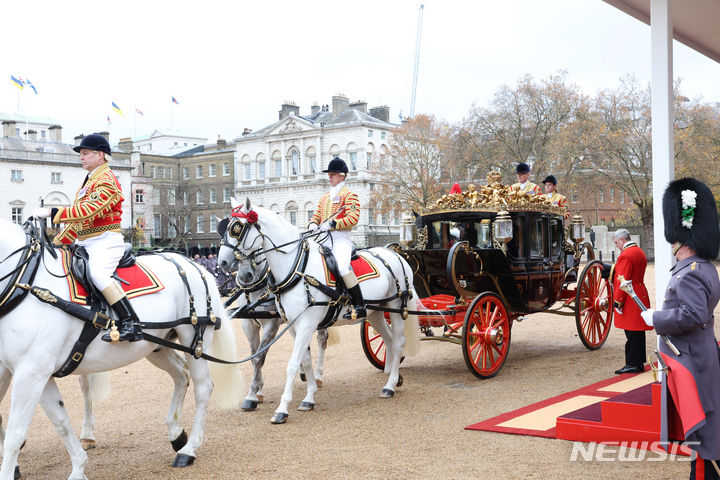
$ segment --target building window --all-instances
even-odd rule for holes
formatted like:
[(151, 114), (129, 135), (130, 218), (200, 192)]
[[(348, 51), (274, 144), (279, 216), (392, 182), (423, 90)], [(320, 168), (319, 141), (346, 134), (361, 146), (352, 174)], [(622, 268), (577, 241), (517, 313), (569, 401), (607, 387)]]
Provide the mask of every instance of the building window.
[(198, 179), (203, 177), (203, 170), (202, 165), (197, 165), (196, 168), (196, 178), (198, 178)]
[(156, 178), (156, 165), (155, 167), (154, 165), (150, 167), (150, 175), (152, 178)]
[(202, 214), (198, 214), (197, 217), (197, 225), (196, 232), (199, 233), (204, 233), (204, 217)]
[(164, 174), (164, 178), (168, 178), (172, 179), (172, 167), (166, 167), (165, 170)]
[(620, 203), (623, 204), (625, 203), (625, 193), (622, 189), (620, 192)]
[(184, 205), (188, 205), (189, 201), (189, 195), (187, 191), (183, 191), (182, 193), (183, 199), (183, 203)]
[(291, 169), (292, 175), (298, 175), (299, 173), (299, 161), (298, 152), (294, 150), (291, 153)]
[(384, 140), (386, 139), (386, 132), (381, 132), (381, 139)]
[(41, 139), (45, 139), (46, 137), (46, 132), (45, 130), (41, 130)]
[(381, 221), (382, 225), (386, 225), (388, 224), (388, 220), (387, 213), (386, 215), (385, 213), (381, 215)]
[(215, 177), (216, 175), (216, 165), (214, 164), (210, 164), (209, 167), (209, 177)]
[(351, 152), (350, 155), (350, 170), (357, 170), (357, 153), (355, 152)]
[(368, 224), (375, 224), (375, 218), (374, 211), (372, 208), (368, 208)]
[(297, 225), (297, 210), (291, 210), (289, 211), (290, 219), (290, 223), (293, 225)]
[(307, 222), (310, 222), (314, 214), (314, 210), (307, 210)]
[(153, 219), (154, 221), (154, 237), (157, 238), (161, 238), (162, 234), (161, 232), (162, 232), (161, 218), (160, 214), (155, 214)]
[(369, 190), (372, 191), (375, 189), (375, 185), (374, 183), (370, 183), (369, 186)]
[(171, 205), (175, 205), (176, 203), (176, 193), (171, 189), (169, 189), (168, 192), (168, 204)]
[(51, 183), (56, 184), (62, 184), (62, 176), (61, 172), (51, 172)]
[(202, 191), (197, 191), (196, 194), (196, 204), (203, 204), (204, 202)]
[(22, 170), (11, 170), (11, 181), (22, 182), (23, 180), (23, 175)]
[(22, 225), (23, 221), (23, 209), (20, 207), (12, 207), (11, 212), (11, 219), (12, 223), (14, 223), (18, 225)]
[(615, 198), (615, 189), (614, 187), (610, 187), (609, 197), (609, 201), (612, 202), (614, 202)]
[(258, 165), (258, 179), (264, 179), (266, 178), (265, 169), (265, 162), (259, 162)]
[(245, 180), (250, 180), (251, 178), (251, 164), (249, 163), (245, 163), (244, 166)]
[(217, 197), (216, 193), (214, 189), (210, 189), (209, 191), (210, 203), (217, 203)]
[(223, 202), (226, 203), (230, 202), (231, 196), (231, 187), (229, 186), (225, 186), (223, 190)]
[(373, 137), (373, 131), (372, 129), (368, 129), (368, 136), (369, 138)]
[(191, 220), (189, 215), (185, 218), (184, 227), (184, 233), (191, 233)]
[(315, 172), (316, 174), (316, 158), (314, 155), (308, 157), (308, 163), (310, 172), (314, 174)]
[(183, 179), (185, 180), (189, 180), (190, 176), (190, 171), (189, 167), (183, 167)]
[(217, 218), (215, 215), (211, 215), (210, 218), (210, 232), (214, 232), (217, 231)]
[(572, 191), (571, 198), (571, 202), (574, 203), (578, 203), (578, 201), (579, 201), (577, 192), (573, 189)]
[(280, 160), (276, 160), (275, 163), (275, 176), (277, 177), (281, 177), (282, 175), (282, 161)]
[(598, 194), (598, 198), (600, 203), (604, 203), (604, 191), (600, 190)]
[(156, 173), (158, 178), (164, 178), (165, 174), (165, 170), (164, 167), (157, 166), (157, 171)]
[(372, 156), (373, 154), (369, 152), (367, 152), (366, 157), (366, 169), (369, 170), (372, 168)]
[(176, 223), (176, 219), (174, 216), (170, 216), (168, 220), (168, 237), (171, 238), (175, 238), (177, 235)]
[(156, 205), (160, 205), (160, 193), (161, 193), (159, 189), (155, 189), (154, 191), (153, 189), (153, 204)]
[(228, 163), (224, 163), (223, 166), (223, 176), (229, 176), (230, 174), (230, 164)]
[(144, 201), (144, 191), (141, 189), (137, 189), (135, 192), (135, 202), (138, 203), (143, 203)]

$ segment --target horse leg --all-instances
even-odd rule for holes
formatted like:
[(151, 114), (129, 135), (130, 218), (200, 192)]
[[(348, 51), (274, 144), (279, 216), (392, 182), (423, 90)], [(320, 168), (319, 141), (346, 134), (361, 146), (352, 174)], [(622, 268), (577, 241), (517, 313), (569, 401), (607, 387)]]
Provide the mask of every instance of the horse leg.
[[(272, 318), (264, 322), (262, 326), (263, 333), (261, 341), (259, 338), (260, 327), (256, 320), (250, 319), (242, 319), (242, 328), (250, 344), (251, 354), (255, 354), (258, 350), (266, 345), (276, 334), (281, 320)], [(260, 354), (252, 360), (253, 366), (253, 376), (249, 391), (241, 407), (242, 410), (248, 411), (252, 411), (256, 409), (258, 404), (263, 402), (262, 388), (264, 384), (262, 374), (262, 370), (267, 352)]]
[[(272, 424), (281, 424), (286, 422), (289, 416), (288, 411), (289, 404), (292, 400), (293, 385), (304, 356), (308, 354), (308, 347), (311, 340), (314, 329), (314, 325), (310, 324), (298, 327), (296, 323), (295, 330), (295, 341), (288, 365), (286, 371), (286, 385), (280, 402), (271, 420)], [(308, 394), (311, 388), (318, 390), (314, 382), (308, 382)]]
[(318, 357), (314, 372), (315, 374), (316, 383), (318, 388), (322, 387), (323, 382), (322, 378), (324, 371), (324, 360), (325, 352), (327, 347), (328, 339), (328, 330), (326, 329), (317, 330)]
[[(396, 351), (396, 344), (394, 343), (394, 334), (385, 320), (381, 312), (368, 312), (367, 320), (372, 326), (381, 336), (385, 344), (386, 354), (385, 366), (384, 373), (389, 376), (386, 384), (383, 388), (380, 395), (381, 398), (390, 398), (394, 396), (395, 390), (399, 377), (399, 355)], [(393, 324), (397, 322), (401, 323), (402, 319), (398, 316), (391, 314)]]
[(88, 375), (79, 375), (78, 379), (80, 384), (82, 394), (84, 403), (84, 408), (82, 428), (80, 436), (80, 442), (84, 450), (89, 450), (96, 447), (96, 441), (94, 435), (94, 428), (95, 422), (92, 407), (92, 400), (90, 397), (90, 380)]
[[(0, 364), (0, 401), (2, 401), (9, 387), (12, 376), (11, 372), (2, 364)], [(4, 450), (4, 443), (5, 431), (2, 425), (2, 418), (0, 415), (0, 451)], [(16, 463), (15, 468), (15, 474), (14, 472), (15, 479), (21, 478), (19, 467)]]
[(50, 378), (47, 383), (40, 399), (40, 402), (47, 415), (64, 444), (70, 456), (73, 468), (70, 476), (67, 480), (86, 480), (84, 473), (84, 469), (87, 463), (87, 455), (73, 431), (71, 423), (63, 402), (60, 392), (54, 379)]
[[(299, 369), (299, 376), (301, 381), (305, 382), (307, 381), (307, 377), (302, 363), (301, 362)], [(290, 333), (293, 339), (293, 343), (295, 340), (295, 330), (291, 328)], [(310, 348), (308, 345), (308, 354), (310, 354)]]
[(186, 444), (179, 450), (172, 464), (173, 467), (185, 467), (193, 464), (196, 455), (196, 451), (200, 446), (202, 442), (204, 426), (206, 420), (210, 397), (213, 390), (213, 383), (211, 379), (208, 363), (206, 360), (191, 358), (188, 362), (189, 369), (194, 388), (195, 408), (194, 420), (191, 432)]
[(177, 452), (184, 447), (187, 441), (187, 435), (184, 429), (180, 425), (179, 421), (183, 404), (189, 383), (189, 377), (187, 363), (184, 357), (167, 348), (162, 348), (151, 353), (147, 358), (156, 367), (167, 372), (173, 380), (174, 384), (174, 389), (168, 413), (166, 418), (166, 422), (168, 429), (168, 437), (171, 443), (173, 450)]

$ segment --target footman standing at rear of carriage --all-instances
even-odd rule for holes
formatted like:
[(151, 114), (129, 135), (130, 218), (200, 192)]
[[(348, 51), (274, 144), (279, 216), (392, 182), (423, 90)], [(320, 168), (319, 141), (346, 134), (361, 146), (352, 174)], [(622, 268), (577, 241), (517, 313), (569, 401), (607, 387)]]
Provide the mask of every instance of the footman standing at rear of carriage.
[[(70, 244), (75, 241), (77, 245), (84, 247), (88, 254), (88, 265), (92, 282), (100, 291), (118, 316), (119, 340), (137, 341), (142, 339), (137, 317), (121, 286), (112, 277), (124, 250), (124, 240), (121, 231), (122, 203), (124, 199), (119, 182), (110, 169), (108, 163), (111, 150), (106, 138), (98, 134), (92, 134), (85, 137), (73, 150), (79, 153), (82, 165), (89, 173), (76, 195), (72, 207), (40, 208), (33, 213), (33, 217), (42, 218), (50, 217), (54, 224), (64, 223), (65, 227), (54, 239), (55, 244)], [(109, 342), (113, 340), (110, 334), (102, 335), (102, 340)]]
[[(349, 291), (356, 319), (366, 317), (366, 312), (362, 293), (356, 276), (351, 268), (352, 242), (350, 238), (350, 231), (358, 223), (360, 206), (358, 196), (345, 185), (345, 180), (348, 170), (346, 163), (336, 156), (328, 165), (327, 169), (322, 172), (327, 173), (331, 190), (322, 197), (308, 225), (311, 230), (330, 231), (329, 239), (324, 242), (331, 248), (338, 265), (339, 273)], [(352, 312), (348, 312), (344, 318), (352, 318)]]
[(692, 178), (684, 178), (670, 183), (663, 197), (664, 232), (666, 240), (672, 244), (673, 253), (677, 261), (671, 272), (672, 276), (667, 286), (662, 311), (647, 310), (641, 314), (647, 324), (654, 327), (657, 333), (666, 335), (681, 353), (676, 357), (664, 342), (660, 342), (660, 350), (669, 368), (667, 383), (680, 416), (686, 441), (699, 456), (691, 465), (691, 480), (719, 479), (720, 439), (720, 359), (717, 339), (714, 334), (714, 310), (720, 300), (720, 283), (716, 267), (711, 261), (717, 257), (720, 244), (720, 231), (714, 195), (704, 183)]

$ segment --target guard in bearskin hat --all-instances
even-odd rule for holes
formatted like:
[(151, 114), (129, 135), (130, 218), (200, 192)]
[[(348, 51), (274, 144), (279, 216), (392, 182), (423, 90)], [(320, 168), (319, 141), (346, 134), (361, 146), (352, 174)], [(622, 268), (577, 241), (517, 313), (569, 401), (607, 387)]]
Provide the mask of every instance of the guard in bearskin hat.
[(88, 267), (93, 284), (98, 288), (118, 316), (118, 325), (114, 325), (111, 334), (102, 335), (102, 340), (115, 342), (123, 340), (137, 341), (142, 339), (138, 318), (122, 288), (112, 276), (126, 248), (121, 230), (122, 206), (124, 198), (119, 182), (110, 169), (108, 163), (111, 152), (109, 142), (103, 135), (92, 134), (83, 138), (81, 144), (72, 149), (80, 154), (80, 160), (83, 168), (89, 172), (70, 207), (46, 208), (42, 207), (34, 211), (32, 216), (38, 218), (51, 218), (54, 224), (65, 224), (64, 228), (54, 239), (55, 244), (76, 244), (84, 247), (89, 256)]
[(648, 326), (654, 327), (657, 333), (666, 335), (681, 353), (676, 357), (665, 343), (660, 342), (660, 351), (669, 367), (668, 384), (674, 403), (681, 417), (687, 445), (697, 452), (698, 456), (691, 466), (691, 479), (720, 479), (720, 456), (720, 364), (718, 342), (715, 336), (713, 311), (720, 300), (720, 279), (712, 261), (717, 257), (720, 246), (720, 230), (715, 199), (711, 191), (704, 183), (692, 178), (683, 178), (670, 183), (663, 196), (664, 232), (666, 240), (670, 243), (677, 262), (672, 271), (672, 276), (667, 286), (662, 310), (655, 311), (650, 309), (641, 314)]
[(356, 276), (351, 267), (352, 242), (350, 236), (351, 229), (359, 222), (360, 206), (358, 196), (345, 185), (345, 178), (348, 172), (347, 164), (341, 159), (337, 157), (328, 163), (328, 168), (322, 172), (328, 174), (330, 189), (320, 200), (308, 226), (311, 231), (330, 232), (329, 238), (323, 243), (330, 247), (337, 262), (339, 273), (349, 291), (355, 316), (349, 311), (343, 318), (362, 318), (367, 316), (362, 293)]

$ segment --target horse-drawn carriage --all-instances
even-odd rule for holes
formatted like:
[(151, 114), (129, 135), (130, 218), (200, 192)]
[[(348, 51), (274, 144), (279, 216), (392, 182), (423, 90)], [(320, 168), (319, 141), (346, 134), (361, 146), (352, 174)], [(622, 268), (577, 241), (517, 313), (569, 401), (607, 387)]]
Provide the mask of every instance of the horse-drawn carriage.
[[(418, 316), (424, 340), (438, 340), (461, 344), (466, 365), (479, 378), (492, 377), (500, 371), (508, 354), (513, 323), (527, 314), (544, 311), (575, 316), (577, 331), (584, 346), (591, 350), (600, 348), (607, 339), (612, 321), (612, 286), (601, 261), (595, 260), (592, 246), (586, 242), (582, 217), (576, 216), (566, 223), (566, 209), (550, 203), (544, 196), (523, 194), (501, 184), (499, 172), (488, 173), (488, 184), (477, 190), (471, 184), (466, 192), (445, 195), (419, 214), (402, 216), (400, 244), (389, 245), (405, 258), (413, 271), (414, 285), (425, 311)], [(384, 369), (384, 344), (379, 336), (366, 321), (361, 328), (361, 340), (367, 358), (376, 368)], [(587, 262), (581, 271), (580, 266), (583, 257)], [(441, 334), (432, 328), (442, 328)]]

